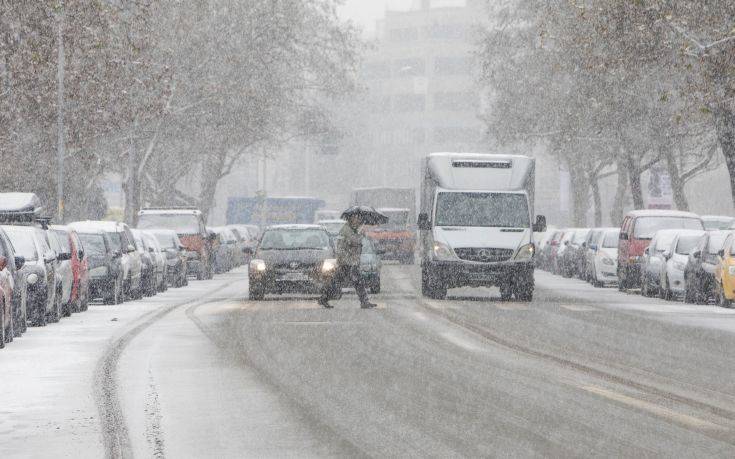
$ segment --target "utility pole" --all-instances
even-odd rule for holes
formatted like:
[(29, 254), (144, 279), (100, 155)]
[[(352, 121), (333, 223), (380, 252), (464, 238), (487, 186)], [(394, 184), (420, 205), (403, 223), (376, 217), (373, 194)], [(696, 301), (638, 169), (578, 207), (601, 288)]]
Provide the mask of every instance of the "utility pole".
[(64, 105), (64, 98), (65, 58), (63, 33), (65, 9), (63, 0), (59, 0), (59, 8), (57, 20), (58, 32), (57, 42), (58, 54), (57, 77), (57, 171), (57, 218), (59, 223), (64, 223), (64, 180), (65, 174), (64, 170), (65, 152)]

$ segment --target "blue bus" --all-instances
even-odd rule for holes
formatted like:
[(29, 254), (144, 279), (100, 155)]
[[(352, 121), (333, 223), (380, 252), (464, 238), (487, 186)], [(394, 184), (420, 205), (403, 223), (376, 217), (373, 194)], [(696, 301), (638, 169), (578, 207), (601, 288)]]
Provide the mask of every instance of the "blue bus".
[(228, 224), (248, 224), (257, 225), (261, 227), (278, 224), (313, 224), (315, 212), (325, 206), (325, 202), (321, 199), (310, 197), (230, 197), (228, 203), (226, 219)]

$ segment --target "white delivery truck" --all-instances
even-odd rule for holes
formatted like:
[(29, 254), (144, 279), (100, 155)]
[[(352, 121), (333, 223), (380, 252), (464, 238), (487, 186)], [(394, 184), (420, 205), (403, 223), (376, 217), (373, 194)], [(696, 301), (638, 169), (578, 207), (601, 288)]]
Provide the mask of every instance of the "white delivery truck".
[(499, 286), (502, 299), (508, 300), (514, 295), (520, 301), (532, 301), (534, 286), (533, 270), (535, 250), (533, 232), (544, 232), (546, 225), (545, 217), (540, 216), (532, 223), (534, 208), (535, 160), (526, 156), (467, 153), (431, 153), (422, 162), (422, 183), (418, 223), (421, 236), (422, 294), (433, 299), (444, 299), (448, 288), (490, 286)]

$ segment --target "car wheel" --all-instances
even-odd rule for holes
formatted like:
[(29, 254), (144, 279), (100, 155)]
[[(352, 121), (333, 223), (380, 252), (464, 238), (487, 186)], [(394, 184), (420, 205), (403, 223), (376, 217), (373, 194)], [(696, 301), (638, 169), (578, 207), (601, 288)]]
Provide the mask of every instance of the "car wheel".
[(259, 288), (254, 288), (256, 289), (251, 289), (249, 292), (249, 299), (253, 301), (260, 301), (264, 299), (265, 294), (264, 290), (263, 290)]
[(422, 295), (432, 299), (442, 299), (446, 298), (447, 292), (447, 287), (431, 272), (430, 268), (424, 267), (422, 269)]

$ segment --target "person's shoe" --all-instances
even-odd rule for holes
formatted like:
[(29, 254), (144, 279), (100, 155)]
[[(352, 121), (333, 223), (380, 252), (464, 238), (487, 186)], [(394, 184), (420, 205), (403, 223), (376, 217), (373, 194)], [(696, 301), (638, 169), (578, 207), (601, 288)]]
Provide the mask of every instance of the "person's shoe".
[(318, 302), (319, 305), (325, 308), (330, 309), (334, 307), (328, 303), (328, 300), (324, 299), (319, 299)]
[(368, 309), (377, 307), (377, 304), (367, 302), (362, 304), (361, 303), (361, 308), (364, 309)]

